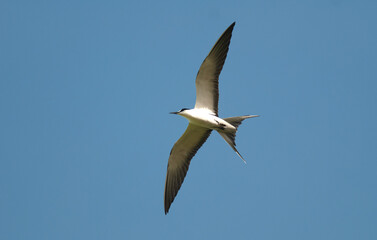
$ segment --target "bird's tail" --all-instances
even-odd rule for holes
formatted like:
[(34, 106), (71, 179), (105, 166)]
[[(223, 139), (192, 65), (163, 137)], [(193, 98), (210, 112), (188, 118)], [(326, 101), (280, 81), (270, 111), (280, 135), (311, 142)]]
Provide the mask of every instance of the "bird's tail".
[(246, 162), (239, 152), (238, 151), (235, 146), (236, 146), (235, 139), (238, 128), (241, 124), (243, 120), (247, 119), (248, 118), (257, 117), (260, 115), (247, 115), (246, 116), (242, 116), (226, 118), (223, 119), (229, 123), (229, 124), (233, 125), (236, 129), (233, 131), (227, 132), (229, 131), (218, 131), (219, 133), (224, 139), (232, 148), (242, 160), (246, 163)]

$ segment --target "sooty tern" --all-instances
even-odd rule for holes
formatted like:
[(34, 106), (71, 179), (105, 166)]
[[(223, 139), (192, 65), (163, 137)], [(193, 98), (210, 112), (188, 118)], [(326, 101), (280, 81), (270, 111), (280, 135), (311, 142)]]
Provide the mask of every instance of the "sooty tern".
[(235, 139), (238, 126), (247, 118), (257, 117), (259, 115), (250, 115), (226, 118), (223, 119), (218, 117), (218, 100), (219, 96), (218, 85), (218, 79), (226, 58), (235, 22), (233, 22), (220, 37), (203, 62), (197, 74), (196, 81), (196, 103), (194, 109), (190, 109), (184, 108), (177, 112), (171, 112), (184, 117), (189, 120), (189, 124), (186, 130), (179, 140), (174, 145), (170, 153), (167, 170), (164, 199), (165, 214), (167, 214), (171, 205), (183, 182), (189, 167), (190, 161), (209, 136), (213, 130), (216, 130), (232, 148), (243, 161), (245, 161), (236, 148)]

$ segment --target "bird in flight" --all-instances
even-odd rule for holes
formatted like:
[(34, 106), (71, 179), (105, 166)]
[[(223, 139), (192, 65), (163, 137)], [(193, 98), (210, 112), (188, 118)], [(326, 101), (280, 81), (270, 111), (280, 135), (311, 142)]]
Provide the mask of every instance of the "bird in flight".
[(167, 169), (164, 198), (164, 206), (166, 215), (183, 182), (189, 167), (190, 162), (193, 157), (210, 135), (212, 130), (216, 130), (225, 140), (242, 160), (245, 161), (236, 148), (235, 140), (237, 129), (244, 119), (255, 117), (259, 115), (250, 115), (226, 118), (222, 118), (218, 117), (218, 100), (219, 96), (218, 85), (218, 79), (226, 58), (235, 22), (233, 22), (220, 37), (211, 50), (201, 65), (196, 78), (196, 101), (194, 109), (190, 109), (184, 108), (177, 112), (171, 112), (175, 114), (185, 117), (189, 122), (187, 129), (180, 138), (174, 145), (170, 153)]

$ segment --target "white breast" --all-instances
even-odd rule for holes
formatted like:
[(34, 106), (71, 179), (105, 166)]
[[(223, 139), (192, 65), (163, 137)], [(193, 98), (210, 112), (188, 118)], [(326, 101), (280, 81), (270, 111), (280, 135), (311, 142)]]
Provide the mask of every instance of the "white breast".
[(224, 120), (216, 116), (215, 115), (214, 113), (209, 110), (205, 109), (191, 109), (185, 111), (180, 114), (181, 115), (188, 119), (190, 123), (203, 127), (211, 129), (218, 130), (220, 126), (224, 128), (224, 130), (228, 129), (231, 130), (235, 130), (236, 128)]

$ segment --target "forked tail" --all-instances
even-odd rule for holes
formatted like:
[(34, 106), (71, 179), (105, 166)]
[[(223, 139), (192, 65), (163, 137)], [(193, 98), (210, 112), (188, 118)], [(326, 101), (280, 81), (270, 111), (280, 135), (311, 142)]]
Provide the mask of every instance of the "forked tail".
[(246, 118), (258, 117), (258, 115), (248, 115), (244, 116), (240, 116), (236, 117), (224, 118), (225, 121), (232, 125), (236, 128), (236, 130), (229, 132), (221, 131), (217, 131), (232, 148), (237, 154), (244, 162), (246, 165), (246, 162), (239, 152), (238, 151), (235, 146), (236, 146), (235, 140), (236, 136), (236, 133), (243, 120), (248, 119)]

